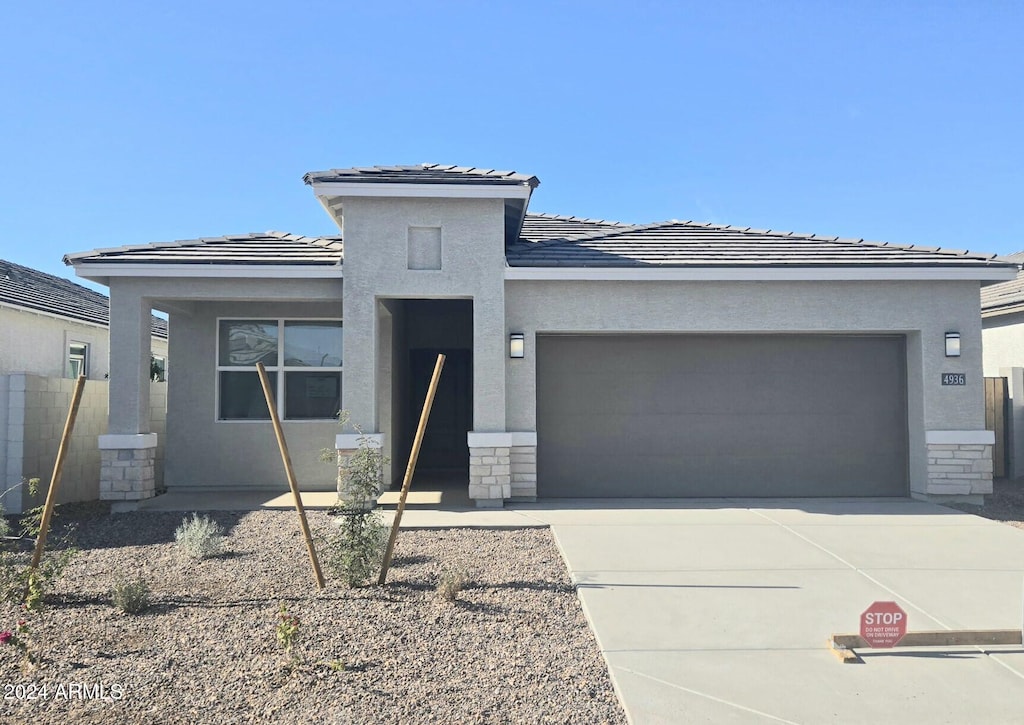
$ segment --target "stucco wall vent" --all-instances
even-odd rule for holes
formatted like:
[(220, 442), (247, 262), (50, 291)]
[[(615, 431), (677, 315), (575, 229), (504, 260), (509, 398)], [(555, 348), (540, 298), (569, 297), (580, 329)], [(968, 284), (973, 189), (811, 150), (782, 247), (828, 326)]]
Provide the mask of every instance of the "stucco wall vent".
[(431, 227), (409, 226), (408, 231), (408, 270), (441, 270), (441, 227)]

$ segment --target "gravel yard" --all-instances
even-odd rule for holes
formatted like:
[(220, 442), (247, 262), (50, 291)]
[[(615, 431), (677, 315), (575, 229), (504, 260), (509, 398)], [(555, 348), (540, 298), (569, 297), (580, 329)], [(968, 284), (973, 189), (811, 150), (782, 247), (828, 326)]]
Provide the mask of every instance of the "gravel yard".
[[(99, 504), (66, 509), (63, 520), (77, 524), (74, 536), (79, 552), (48, 598), (45, 610), (29, 619), (33, 638), (42, 644), (43, 666), (27, 675), (22, 672), (20, 654), (14, 646), (0, 645), (0, 669), (4, 692), (0, 721), (11, 723), (223, 723), (529, 722), (620, 723), (625, 721), (606, 668), (548, 529), (494, 530), (481, 529), (409, 530), (400, 534), (388, 586), (351, 590), (334, 581), (317, 593), (294, 511), (219, 512), (212, 516), (227, 529), (227, 555), (198, 562), (187, 561), (174, 547), (174, 533), (184, 514), (141, 512), (108, 516)], [(109, 603), (114, 581), (143, 574), (152, 589), (152, 607), (141, 615), (124, 615)], [(441, 569), (462, 561), (471, 573), (471, 583), (454, 602), (445, 602), (434, 591)], [(300, 663), (291, 665), (275, 635), (281, 602), (300, 620), (294, 652)], [(20, 615), (16, 608), (4, 605), (0, 629), (12, 629)], [(331, 525), (325, 512), (309, 512), (313, 530)]]
[(961, 510), (1008, 524), (1017, 528), (1024, 529), (1024, 480), (995, 479), (993, 483), (993, 494), (985, 497), (985, 505), (981, 507), (965, 505), (955, 507)]

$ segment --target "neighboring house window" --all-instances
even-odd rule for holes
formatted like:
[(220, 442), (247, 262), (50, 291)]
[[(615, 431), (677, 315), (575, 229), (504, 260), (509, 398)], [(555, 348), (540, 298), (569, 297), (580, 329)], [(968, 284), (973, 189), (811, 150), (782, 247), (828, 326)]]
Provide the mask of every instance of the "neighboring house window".
[(150, 375), (152, 382), (166, 382), (166, 358), (161, 356), (151, 355)]
[(68, 346), (68, 369), (69, 377), (73, 378), (77, 378), (81, 375), (88, 375), (88, 366), (89, 348), (88, 344), (84, 343), (71, 342)]
[(265, 365), (280, 415), (288, 420), (330, 419), (336, 417), (340, 411), (343, 335), (341, 320), (232, 320), (219, 320), (217, 370), (219, 395), (218, 404), (218, 420), (269, 419), (269, 413), (255, 366), (259, 361)]

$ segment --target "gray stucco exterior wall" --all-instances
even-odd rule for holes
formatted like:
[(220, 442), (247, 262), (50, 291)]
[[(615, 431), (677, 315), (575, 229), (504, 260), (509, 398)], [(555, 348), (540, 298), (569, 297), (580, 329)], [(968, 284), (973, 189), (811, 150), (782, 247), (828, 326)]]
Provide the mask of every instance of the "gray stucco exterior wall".
[[(336, 318), (341, 316), (339, 303), (253, 302), (196, 303), (191, 315), (170, 315), (174, 331), (170, 348), (175, 370), (168, 380), (168, 399), (165, 482), (168, 487), (243, 487), (287, 490), (287, 483), (270, 421), (217, 421), (216, 366), (217, 318), (277, 319)], [(303, 490), (335, 490), (337, 469), (319, 461), (320, 450), (332, 447), (339, 427), (335, 421), (284, 421), (283, 426), (298, 481)]]
[[(343, 406), (366, 432), (380, 432), (383, 417), (377, 392), (382, 384), (389, 361), (381, 359), (379, 302), (391, 298), (460, 298), (473, 300), (474, 366), (473, 403), (474, 430), (483, 431), (505, 431), (505, 365), (506, 349), (504, 289), (504, 207), (501, 199), (390, 199), (358, 197), (344, 200), (345, 268), (346, 364)], [(441, 270), (408, 269), (409, 228), (441, 228)]]

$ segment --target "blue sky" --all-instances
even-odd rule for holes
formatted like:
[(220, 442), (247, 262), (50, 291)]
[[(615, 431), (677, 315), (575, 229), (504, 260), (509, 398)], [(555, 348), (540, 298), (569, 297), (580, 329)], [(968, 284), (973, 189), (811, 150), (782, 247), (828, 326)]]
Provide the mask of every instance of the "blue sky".
[(0, 35), (0, 257), (67, 277), (62, 254), (92, 248), (274, 229), (306, 234), (334, 233), (334, 227), (301, 180), (303, 172), (344, 166), (436, 162), (526, 171), (542, 179), (530, 209), (635, 222), (685, 219), (1004, 253), (1024, 249), (1024, 49), (1024, 3), (1016, 2), (548, 2), (264, 2), (80, 3), (7, 3)]

